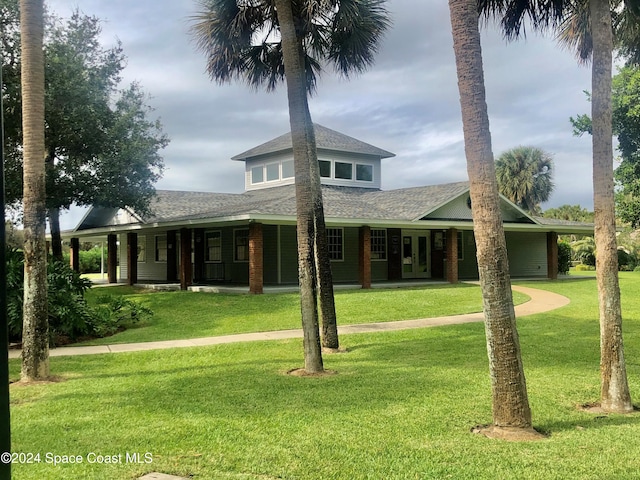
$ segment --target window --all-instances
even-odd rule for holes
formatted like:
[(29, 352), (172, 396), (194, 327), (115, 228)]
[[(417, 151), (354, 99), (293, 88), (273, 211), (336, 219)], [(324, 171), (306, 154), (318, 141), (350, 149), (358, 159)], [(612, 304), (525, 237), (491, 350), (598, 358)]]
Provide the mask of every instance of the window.
[(258, 183), (262, 183), (264, 180), (263, 166), (261, 164), (260, 166), (252, 167), (251, 170), (251, 183), (254, 184)]
[(351, 180), (353, 175), (353, 167), (351, 163), (339, 162), (335, 162), (335, 179), (344, 179)]
[(327, 235), (327, 239), (329, 258), (332, 260), (336, 260), (340, 261), (343, 260), (343, 229), (339, 228), (327, 228), (326, 231)]
[(373, 166), (364, 164), (356, 164), (356, 180), (360, 181), (373, 182)]
[(271, 164), (267, 164), (266, 167), (266, 181), (272, 181), (279, 180), (279, 164), (277, 163), (273, 163)]
[(222, 258), (221, 257), (221, 249), (222, 245), (221, 238), (221, 231), (215, 231), (211, 232), (205, 232), (205, 262), (220, 262)]
[(167, 262), (167, 235), (160, 235), (155, 237), (155, 262)]
[(294, 177), (295, 172), (294, 169), (294, 163), (291, 159), (287, 161), (283, 161), (282, 164), (282, 179)]
[(146, 237), (144, 236), (138, 236), (137, 241), (137, 262), (140, 263), (145, 263), (146, 261)]
[(249, 261), (249, 241), (248, 237), (249, 231), (248, 229), (243, 229), (239, 230), (234, 230), (234, 260), (238, 262), (242, 262)]
[(382, 229), (371, 229), (371, 260), (386, 260), (387, 256), (386, 253), (386, 230)]
[(323, 160), (319, 160), (319, 164), (320, 176), (326, 178), (330, 178), (331, 176), (331, 162), (329, 161)]

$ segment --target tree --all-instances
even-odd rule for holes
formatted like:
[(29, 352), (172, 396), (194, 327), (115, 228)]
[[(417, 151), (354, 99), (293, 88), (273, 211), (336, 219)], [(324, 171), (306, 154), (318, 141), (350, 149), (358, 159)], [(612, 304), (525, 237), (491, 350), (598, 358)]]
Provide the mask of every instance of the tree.
[(575, 221), (579, 222), (592, 223), (594, 219), (594, 214), (579, 205), (570, 205), (566, 204), (559, 207), (547, 209), (543, 212), (543, 216), (547, 218), (552, 218), (570, 221)]
[[(120, 44), (112, 48), (104, 48), (99, 44), (100, 19), (75, 12), (65, 23), (51, 18), (45, 47), (46, 69), (46, 105), (45, 112), (46, 134), (45, 138), (47, 174), (47, 210), (51, 228), (53, 255), (62, 260), (59, 220), (60, 211), (69, 208), (71, 204), (86, 205), (98, 204), (116, 207), (128, 206), (144, 214), (154, 193), (153, 184), (160, 176), (163, 166), (158, 151), (166, 146), (168, 141), (159, 123), (148, 120), (150, 109), (146, 104), (147, 100), (139, 86), (135, 84), (120, 92), (116, 90), (125, 61)], [(21, 132), (18, 128), (9, 130), (9, 169), (8, 194), (10, 202), (18, 202), (21, 197), (20, 173), (22, 169)], [(2, 26), (11, 33), (11, 5), (14, 0), (4, 0)], [(20, 55), (13, 55), (9, 68), (20, 63)], [(20, 96), (11, 97), (11, 107), (19, 106)]]
[(523, 209), (533, 214), (540, 214), (540, 204), (548, 200), (552, 192), (554, 185), (552, 180), (553, 162), (551, 155), (539, 148), (527, 146), (519, 146), (503, 153), (496, 159), (495, 164), (498, 186), (500, 193)]
[[(202, 12), (194, 18), (193, 32), (199, 48), (207, 57), (207, 70), (212, 78), (220, 83), (239, 78), (254, 87), (265, 86), (272, 91), (286, 76), (290, 108), (290, 122), (308, 122), (308, 125), (291, 125), (295, 164), (306, 171), (296, 169), (296, 188), (298, 193), (298, 183), (309, 181), (308, 192), (311, 200), (304, 208), (310, 209), (312, 226), (297, 233), (299, 242), (310, 247), (314, 255), (312, 272), (300, 271), (301, 293), (319, 291), (323, 328), (323, 345), (330, 348), (339, 348), (330, 265), (327, 245), (315, 139), (307, 104), (298, 105), (302, 99), (293, 101), (291, 96), (300, 94), (290, 90), (289, 79), (286, 75), (283, 28), (287, 28), (280, 17), (281, 11), (291, 9), (296, 38), (287, 40), (296, 42), (304, 75), (305, 96), (314, 92), (322, 63), (328, 61), (346, 76), (354, 72), (362, 71), (372, 63), (379, 39), (389, 24), (382, 0), (310, 0), (289, 5), (267, 0), (248, 3), (231, 0), (205, 0), (201, 3)], [(313, 301), (300, 299), (303, 306), (303, 324), (317, 316), (317, 298)], [(299, 263), (306, 253), (299, 243)], [(307, 113), (294, 114), (292, 108), (306, 109)], [(299, 212), (298, 225), (305, 223)], [(295, 142), (306, 141), (304, 148)], [(310, 283), (303, 288), (302, 281)], [(311, 243), (305, 238), (311, 236)], [(290, 69), (297, 68), (292, 63)]]
[(20, 10), (22, 69), (21, 73), (24, 163), (24, 264), (23, 341), (21, 377), (23, 381), (42, 380), (49, 377), (49, 365), (47, 295), (47, 265), (45, 235), (45, 176), (44, 107), (43, 0), (20, 0)]
[(533, 433), (531, 416), (514, 312), (505, 239), (500, 209), (485, 94), (477, 2), (473, 0), (450, 0), (449, 2), (462, 115), (464, 136), (477, 255), (485, 319), (485, 326), (492, 392), (493, 426), (489, 431), (495, 434), (502, 434), (512, 429), (521, 432)]
[[(589, 22), (584, 22), (585, 4), (556, 0), (545, 2), (529, 0), (481, 0), (481, 9), (494, 15), (500, 13), (505, 36), (512, 39), (518, 37), (524, 17), (528, 16), (536, 29), (559, 25), (563, 19), (572, 14), (583, 15), (576, 24), (589, 26), (590, 30), (582, 38), (590, 38), (593, 52), (592, 76), (593, 168), (595, 226), (595, 236), (597, 255), (597, 271), (600, 313), (601, 361), (601, 406), (605, 411), (627, 413), (633, 409), (629, 392), (624, 359), (622, 336), (622, 322), (618, 279), (615, 223), (611, 113), (611, 78), (613, 43), (612, 7), (608, 0), (590, 0), (588, 10)], [(637, 0), (627, 0), (627, 4), (639, 5)], [(588, 42), (579, 41), (579, 45), (588, 47)]]

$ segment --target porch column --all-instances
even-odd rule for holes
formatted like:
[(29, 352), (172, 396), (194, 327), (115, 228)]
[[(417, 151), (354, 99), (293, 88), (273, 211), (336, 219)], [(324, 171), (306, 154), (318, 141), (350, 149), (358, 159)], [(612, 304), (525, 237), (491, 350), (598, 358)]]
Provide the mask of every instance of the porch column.
[(177, 263), (177, 230), (171, 230), (167, 232), (167, 263), (166, 267), (167, 271), (167, 282), (174, 282), (178, 280)]
[(205, 255), (205, 237), (203, 228), (194, 229), (194, 283), (202, 283), (205, 279), (204, 271)]
[(363, 289), (371, 289), (371, 230), (370, 226), (362, 226), (359, 230), (359, 282), (362, 286)]
[(458, 232), (456, 228), (451, 228), (447, 231), (446, 240), (446, 278), (449, 283), (458, 283)]
[(107, 239), (107, 269), (108, 283), (117, 283), (117, 234), (108, 234)]
[(79, 243), (79, 239), (74, 237), (75, 238), (71, 238), (70, 245), (70, 266), (73, 271), (78, 272), (80, 271), (79, 258), (79, 250), (80, 246)]
[(388, 244), (388, 280), (402, 280), (402, 231), (398, 228), (387, 228)]
[(180, 231), (180, 286), (181, 290), (187, 290), (188, 286), (192, 284), (192, 278), (191, 243), (192, 233), (191, 229), (183, 228)]
[(138, 282), (137, 275), (138, 274), (137, 267), (138, 245), (138, 237), (136, 232), (127, 232), (127, 285), (133, 285)]
[(263, 294), (264, 270), (263, 241), (263, 226), (259, 223), (249, 223), (249, 292), (253, 294)]
[(547, 232), (547, 274), (548, 278), (554, 280), (558, 278), (558, 234), (555, 232)]

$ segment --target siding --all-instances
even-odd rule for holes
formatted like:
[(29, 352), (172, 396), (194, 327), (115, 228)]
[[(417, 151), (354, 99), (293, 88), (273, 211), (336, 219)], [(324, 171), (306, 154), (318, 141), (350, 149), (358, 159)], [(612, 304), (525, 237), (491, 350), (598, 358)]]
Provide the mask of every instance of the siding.
[(263, 225), (263, 251), (264, 267), (263, 280), (265, 284), (278, 284), (278, 267), (277, 263), (278, 259), (278, 227), (274, 225)]
[(512, 277), (533, 276), (547, 276), (547, 258), (546, 233), (530, 232), (506, 232), (506, 238), (510, 269), (510, 273)]
[(343, 230), (343, 261), (331, 261), (331, 268), (334, 283), (353, 282), (358, 282), (359, 278), (359, 228), (355, 227), (345, 227)]
[(292, 225), (284, 225), (280, 227), (281, 270), (281, 283), (286, 284), (298, 284), (298, 270), (297, 253), (296, 226)]

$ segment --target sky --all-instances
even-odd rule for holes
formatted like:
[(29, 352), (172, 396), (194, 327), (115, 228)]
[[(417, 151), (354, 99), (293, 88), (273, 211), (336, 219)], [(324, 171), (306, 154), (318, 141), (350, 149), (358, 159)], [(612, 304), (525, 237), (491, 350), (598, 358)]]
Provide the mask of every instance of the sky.
[[(210, 80), (205, 70), (205, 56), (197, 50), (189, 31), (193, 15), (200, 9), (196, 0), (46, 0), (49, 9), (60, 17), (68, 17), (76, 8), (103, 21), (102, 42), (107, 47), (120, 40), (128, 60), (123, 75), (123, 87), (135, 81), (141, 84), (172, 142), (162, 152), (166, 169), (163, 177), (156, 185), (156, 189), (241, 193), (244, 189), (244, 164), (229, 158), (289, 131), (288, 109), (284, 84), (273, 93), (253, 89), (242, 83), (220, 85)], [(388, 6), (393, 24), (383, 40), (374, 66), (365, 73), (345, 80), (328, 67), (321, 77), (310, 107), (313, 121), (396, 154), (394, 158), (383, 160), (382, 185), (383, 190), (467, 180), (460, 108), (447, 2), (432, 0), (388, 0)], [(550, 33), (544, 36), (529, 31), (525, 40), (507, 43), (496, 26), (490, 23), (481, 29), (485, 80), (494, 156), (519, 145), (539, 147), (552, 155), (555, 167), (554, 178), (555, 190), (543, 209), (575, 203), (592, 210), (591, 137), (573, 137), (569, 117), (589, 112), (590, 106), (583, 91), (591, 89), (590, 67), (578, 64), (573, 53), (558, 46)], [(75, 227), (82, 214), (75, 210), (62, 217), (62, 229)]]

